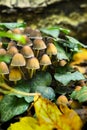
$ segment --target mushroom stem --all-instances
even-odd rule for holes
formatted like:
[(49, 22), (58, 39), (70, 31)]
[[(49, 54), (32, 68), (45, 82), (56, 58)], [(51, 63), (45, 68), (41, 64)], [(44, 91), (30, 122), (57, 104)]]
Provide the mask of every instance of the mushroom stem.
[(39, 54), (39, 50), (37, 50), (36, 52), (36, 56), (37, 58)]
[(43, 65), (42, 70), (42, 71), (46, 71), (47, 67), (47, 65)]
[(13, 93), (19, 94), (25, 96), (29, 96), (42, 95), (39, 93), (28, 93), (14, 89), (15, 88), (12, 88), (5, 83), (0, 83), (0, 87), (4, 89), (8, 90)]
[(34, 73), (34, 69), (31, 69), (30, 74), (30, 78), (32, 78)]
[(21, 66), (18, 66), (19, 70), (21, 73), (24, 79), (25, 79), (25, 76), (23, 72), (20, 67)]

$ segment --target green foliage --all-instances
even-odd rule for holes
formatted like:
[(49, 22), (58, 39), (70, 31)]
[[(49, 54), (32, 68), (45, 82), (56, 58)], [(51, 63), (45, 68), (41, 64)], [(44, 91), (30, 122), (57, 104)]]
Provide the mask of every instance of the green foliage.
[(0, 23), (0, 28), (3, 29), (12, 29), (16, 28), (25, 27), (26, 25), (26, 23), (18, 23), (14, 22), (16, 23)]
[(54, 78), (61, 83), (66, 86), (66, 84), (67, 86), (69, 82), (72, 81), (76, 81), (80, 80), (85, 79), (84, 76), (79, 72), (78, 71), (71, 73), (72, 72), (67, 72), (63, 74), (55, 73)]
[(72, 99), (77, 100), (80, 102), (87, 102), (87, 86), (83, 86), (79, 91), (76, 91), (76, 90), (72, 92), (72, 94), (70, 96)]
[(10, 63), (11, 59), (11, 56), (9, 55), (0, 55), (0, 62), (3, 62), (1, 61), (8, 63)]
[(35, 77), (32, 78), (30, 82), (31, 90), (31, 92), (39, 92), (45, 97), (52, 100), (53, 98), (54, 100), (55, 94), (54, 90), (50, 87), (48, 86), (50, 86), (52, 81), (52, 77), (51, 77), (50, 73), (46, 72), (40, 72), (36, 74)]
[(11, 39), (12, 40), (18, 41), (22, 43), (22, 44), (26, 44), (24, 43), (26, 42), (24, 36), (20, 34), (16, 34), (3, 31), (0, 31), (0, 37), (6, 37)]
[(0, 105), (0, 114), (1, 118), (0, 119), (2, 122), (5, 122), (9, 120), (15, 116), (20, 114), (26, 111), (29, 106), (30, 105), (26, 102), (25, 101), (23, 98), (18, 98), (15, 96), (5, 95), (3, 99), (1, 100)]

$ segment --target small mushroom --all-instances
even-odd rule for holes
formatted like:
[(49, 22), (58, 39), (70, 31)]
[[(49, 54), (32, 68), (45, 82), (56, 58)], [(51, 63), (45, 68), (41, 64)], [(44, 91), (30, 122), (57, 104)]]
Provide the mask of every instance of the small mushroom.
[(0, 42), (0, 48), (2, 48), (2, 42)]
[(14, 46), (10, 47), (7, 51), (7, 54), (13, 56), (17, 53), (18, 53), (18, 49)]
[(12, 31), (13, 33), (18, 34), (22, 34), (24, 32), (19, 28), (14, 28)]
[(21, 73), (18, 68), (12, 68), (9, 73), (9, 81), (14, 81), (15, 85), (17, 82), (18, 81), (22, 79), (22, 77)]
[(52, 55), (57, 55), (57, 50), (56, 46), (52, 43), (49, 43), (47, 47), (46, 53), (50, 56), (51, 59), (52, 57)]
[(14, 46), (16, 46), (16, 43), (14, 41), (11, 41), (8, 43), (7, 50), (11, 47)]
[(4, 77), (4, 75), (9, 74), (9, 70), (7, 64), (4, 62), (0, 62), (0, 74), (3, 79), (7, 79)]
[(20, 66), (25, 66), (26, 64), (26, 63), (25, 59), (21, 53), (16, 53), (13, 57), (11, 62), (11, 66), (17, 66), (15, 67)]
[(0, 48), (0, 55), (6, 55), (6, 50), (4, 48)]
[(21, 53), (16, 53), (13, 57), (11, 62), (11, 66), (14, 67), (18, 67), (23, 76), (24, 77), (25, 77), (23, 72), (22, 71), (20, 67), (27, 65), (26, 64), (26, 63), (25, 59)]
[(30, 78), (32, 78), (34, 73), (36, 72), (34, 71), (40, 68), (40, 67), (38, 59), (35, 57), (33, 57), (29, 59), (28, 58), (26, 67), (29, 71), (30, 69)]
[(36, 55), (34, 56), (38, 57), (40, 49), (41, 50), (47, 49), (46, 48), (45, 42), (41, 39), (35, 39), (33, 43), (35, 43), (33, 45), (33, 49), (36, 50)]
[(21, 52), (25, 58), (29, 58), (34, 57), (34, 54), (31, 48), (32, 47), (30, 47), (26, 45), (27, 46), (24, 46), (21, 50)]
[(22, 47), (26, 45), (31, 46), (33, 45), (32, 41), (30, 39), (27, 35), (23, 35), (23, 36), (25, 39), (26, 43), (24, 44), (23, 44), (20, 42), (17, 43), (17, 46), (21, 46)]
[(51, 65), (51, 61), (49, 56), (46, 54), (45, 54), (41, 57), (40, 61), (40, 65), (44, 66), (42, 67), (42, 71), (45, 71), (48, 65)]

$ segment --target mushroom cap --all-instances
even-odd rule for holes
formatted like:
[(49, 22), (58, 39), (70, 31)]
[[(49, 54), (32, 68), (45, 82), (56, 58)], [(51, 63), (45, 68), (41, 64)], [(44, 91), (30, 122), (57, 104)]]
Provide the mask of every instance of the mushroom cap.
[(41, 39), (36, 39), (34, 40), (33, 49), (37, 50), (41, 50), (46, 49), (46, 47), (45, 42)]
[(37, 37), (41, 37), (41, 33), (40, 32), (38, 29), (35, 29), (35, 30), (29, 27), (27, 27), (24, 29), (24, 33), (27, 35), (28, 33), (30, 37), (33, 38)]
[(9, 76), (9, 80), (12, 81), (17, 81), (22, 79), (22, 77), (21, 73), (18, 68), (12, 68), (10, 71)]
[(8, 74), (9, 72), (9, 70), (7, 64), (4, 62), (0, 62), (0, 74)]
[(6, 55), (6, 50), (4, 48), (0, 48), (0, 55)]
[(46, 53), (49, 55), (57, 55), (57, 50), (56, 46), (52, 43), (49, 43), (47, 47)]
[(7, 50), (11, 47), (14, 46), (16, 46), (16, 43), (14, 41), (11, 41), (8, 43)]
[(0, 42), (0, 48), (2, 48), (2, 42)]
[(39, 69), (40, 67), (38, 59), (35, 57), (33, 57), (29, 59), (28, 58), (26, 68), (29, 69)]
[(11, 31), (14, 33), (18, 34), (22, 34), (22, 30), (19, 28), (15, 28)]
[(26, 63), (25, 59), (21, 53), (16, 53), (13, 57), (11, 62), (11, 66), (25, 66), (26, 64)]
[(18, 49), (14, 46), (10, 47), (7, 51), (7, 55), (8, 54), (12, 56), (16, 54), (17, 52), (18, 54)]
[(24, 46), (21, 50), (21, 52), (25, 58), (29, 58), (34, 57), (34, 53), (32, 49), (30, 48), (32, 47), (30, 47), (26, 45), (27, 46)]
[(24, 45), (32, 46), (33, 44), (29, 37), (27, 35), (23, 35), (23, 36), (25, 39), (26, 43), (24, 44), (23, 44), (19, 42), (16, 44), (19, 46), (26, 46)]
[(50, 57), (46, 54), (45, 54), (41, 57), (40, 64), (41, 65), (50, 65), (51, 63)]

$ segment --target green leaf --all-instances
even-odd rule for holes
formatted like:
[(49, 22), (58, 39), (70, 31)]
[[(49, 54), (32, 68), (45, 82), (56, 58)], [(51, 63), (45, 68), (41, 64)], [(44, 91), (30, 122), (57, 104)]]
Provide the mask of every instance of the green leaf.
[(84, 76), (79, 72), (78, 71), (71, 73), (72, 72), (67, 72), (63, 74), (55, 73), (54, 78), (65, 86), (71, 81), (78, 81), (86, 78), (84, 78)]
[(11, 56), (9, 55), (0, 55), (0, 62), (3, 62), (1, 61), (8, 63), (10, 63), (11, 59)]
[(23, 27), (27, 26), (26, 25), (26, 23), (18, 23), (14, 22), (16, 23), (0, 23), (0, 28), (6, 29), (4, 28), (11, 29)]
[(9, 120), (15, 116), (21, 114), (26, 111), (29, 106), (30, 105), (26, 102), (25, 101), (23, 98), (18, 98), (15, 96), (5, 95), (1, 101), (0, 104), (0, 116), (1, 114), (0, 120), (3, 122), (5, 122)]
[(31, 88), (31, 92), (39, 92), (45, 97), (49, 99), (54, 99), (55, 95), (54, 90), (50, 87), (49, 87), (51, 83), (52, 79), (51, 75), (49, 74), (51, 73), (45, 72), (40, 72), (38, 73), (32, 78), (30, 82)]
[(30, 82), (31, 90), (32, 91), (34, 92), (37, 86), (49, 86), (51, 84), (52, 78), (50, 74), (51, 73), (45, 72), (40, 72), (38, 73), (32, 78)]
[[(30, 91), (30, 86), (29, 81), (23, 81), (23, 80), (19, 82), (14, 86), (14, 88), (23, 92), (25, 92), (29, 93)], [(19, 98), (20, 98), (24, 97), (25, 101), (29, 103), (32, 102), (34, 97), (32, 96), (28, 96), (20, 95), (15, 93), (14, 95), (18, 97)]]
[(52, 87), (42, 86), (37, 86), (35, 90), (36, 92), (40, 92), (41, 93), (43, 97), (53, 100), (55, 97), (55, 93)]
[(57, 52), (57, 57), (59, 60), (66, 59), (64, 60), (69, 60), (69, 59), (66, 52), (65, 51), (61, 46), (59, 46), (57, 42), (54, 42), (55, 45), (57, 49), (58, 53)]
[(22, 42), (20, 43), (25, 44), (26, 41), (23, 35), (19, 34), (15, 34), (7, 32), (1, 31), (0, 32), (0, 37), (6, 37), (16, 41)]
[(68, 40), (68, 42), (66, 42), (67, 44), (68, 45), (64, 44), (67, 46), (71, 48), (73, 52), (74, 51), (80, 51), (78, 50), (82, 47), (87, 48), (87, 46), (83, 44), (76, 39), (70, 36), (66, 36), (66, 37)]
[(55, 38), (58, 38), (59, 32), (59, 27), (53, 26), (55, 27), (42, 28), (39, 30), (42, 32)]
[(82, 90), (77, 91), (73, 91), (71, 95), (70, 96), (72, 99), (77, 100), (80, 102), (87, 102), (87, 86), (84, 86), (80, 89)]

